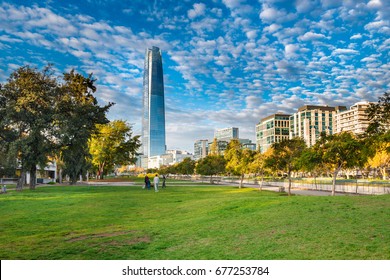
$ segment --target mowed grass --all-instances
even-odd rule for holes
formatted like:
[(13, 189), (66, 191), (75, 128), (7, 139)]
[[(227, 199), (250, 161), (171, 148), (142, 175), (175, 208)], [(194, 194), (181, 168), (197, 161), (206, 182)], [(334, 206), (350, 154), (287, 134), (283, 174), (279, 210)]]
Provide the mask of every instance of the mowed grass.
[(12, 192), (0, 196), (0, 259), (128, 259), (133, 260), (156, 259), (178, 259), (182, 260), (205, 259), (390, 259), (390, 196), (351, 196), (321, 197), (287, 196), (276, 193), (247, 188), (241, 189), (231, 186), (220, 186), (168, 181), (168, 188), (158, 192), (143, 190), (140, 185), (128, 186), (59, 186), (41, 187), (34, 191)]

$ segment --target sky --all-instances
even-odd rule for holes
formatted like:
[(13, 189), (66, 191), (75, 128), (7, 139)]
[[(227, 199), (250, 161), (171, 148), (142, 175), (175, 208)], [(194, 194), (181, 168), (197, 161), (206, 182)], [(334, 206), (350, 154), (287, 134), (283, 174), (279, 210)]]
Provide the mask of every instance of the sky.
[(359, 101), (375, 101), (390, 88), (390, 0), (209, 0), (205, 1), (147, 0), (101, 0), (35, 1), (15, 0), (0, 2), (0, 82), (4, 83), (12, 72), (20, 66), (27, 65), (40, 69), (51, 62), (58, 74), (74, 69), (85, 75), (92, 73), (96, 79), (97, 95), (100, 105), (115, 102), (108, 115), (110, 120), (121, 119), (133, 125), (134, 134), (141, 134), (143, 65), (146, 47), (157, 46), (162, 50), (165, 91), (167, 149), (180, 149), (192, 152), (194, 141), (201, 139), (212, 140), (216, 129), (238, 126), (241, 138), (248, 138), (255, 142), (255, 126), (263, 118), (275, 113), (294, 113), (300, 106), (309, 105), (350, 106)]

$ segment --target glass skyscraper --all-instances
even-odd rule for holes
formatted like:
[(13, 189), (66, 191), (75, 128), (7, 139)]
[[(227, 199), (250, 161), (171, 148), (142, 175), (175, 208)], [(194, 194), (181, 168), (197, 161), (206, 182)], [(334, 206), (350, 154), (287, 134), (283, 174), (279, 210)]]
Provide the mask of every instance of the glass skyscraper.
[(147, 48), (145, 57), (144, 68), (143, 93), (143, 106), (142, 129), (142, 136), (143, 154), (148, 157), (165, 154), (166, 150), (165, 127), (165, 115), (164, 92), (162, 57), (160, 49), (157, 47)]

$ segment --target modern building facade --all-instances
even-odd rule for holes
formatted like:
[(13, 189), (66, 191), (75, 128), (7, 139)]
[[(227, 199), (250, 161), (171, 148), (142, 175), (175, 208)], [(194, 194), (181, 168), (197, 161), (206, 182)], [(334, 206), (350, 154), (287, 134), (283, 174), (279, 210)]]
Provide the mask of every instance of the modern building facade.
[(260, 121), (256, 126), (256, 146), (258, 150), (262, 153), (269, 149), (272, 144), (279, 142), (285, 139), (289, 139), (290, 119), (291, 115), (278, 113), (266, 117), (260, 120)]
[(219, 141), (223, 141), (230, 142), (230, 140), (239, 138), (239, 129), (235, 127), (228, 127), (230, 128), (219, 129), (215, 131), (214, 137)]
[(194, 159), (197, 160), (203, 158), (207, 156), (209, 151), (209, 143), (207, 139), (205, 140), (197, 140), (194, 144)]
[(162, 155), (166, 153), (165, 119), (164, 87), (163, 77), (162, 56), (160, 49), (157, 47), (147, 48), (146, 52), (144, 66), (143, 93), (142, 133), (142, 152), (145, 157), (150, 157), (158, 155)]
[(339, 112), (335, 115), (335, 126), (334, 133), (349, 132), (356, 134), (360, 134), (365, 133), (370, 123), (368, 117), (368, 113), (366, 113), (366, 109), (370, 106), (370, 102), (358, 102), (352, 106), (347, 110)]
[(290, 139), (295, 137), (299, 137), (303, 139), (308, 147), (313, 146), (320, 137), (321, 132), (325, 132), (328, 136), (334, 134), (335, 117), (337, 113), (344, 111), (347, 109), (345, 106), (340, 106), (332, 107), (326, 106), (306, 105), (299, 108), (297, 113), (294, 113), (290, 118)]

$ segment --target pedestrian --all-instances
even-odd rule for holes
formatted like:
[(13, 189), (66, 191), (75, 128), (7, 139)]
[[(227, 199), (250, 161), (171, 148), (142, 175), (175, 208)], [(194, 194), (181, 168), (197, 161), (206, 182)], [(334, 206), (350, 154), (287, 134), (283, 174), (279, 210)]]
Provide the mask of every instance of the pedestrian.
[(164, 174), (162, 177), (162, 188), (166, 188), (166, 178)]
[(144, 180), (145, 184), (144, 188), (148, 188), (146, 189), (150, 190), (150, 181), (148, 176), (146, 175)]
[(159, 180), (158, 174), (156, 174), (154, 178), (154, 184), (155, 192), (158, 192), (158, 188)]

